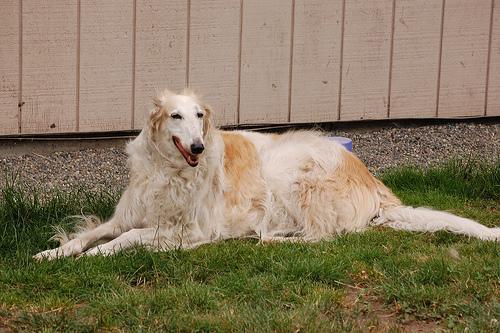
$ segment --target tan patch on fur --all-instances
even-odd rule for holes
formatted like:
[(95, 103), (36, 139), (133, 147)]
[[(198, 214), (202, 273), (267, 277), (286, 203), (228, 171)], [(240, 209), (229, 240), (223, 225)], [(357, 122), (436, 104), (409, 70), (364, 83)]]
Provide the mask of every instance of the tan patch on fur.
[(401, 206), (403, 204), (402, 203), (399, 198), (396, 197), (390, 189), (385, 186), (382, 182), (377, 179), (375, 179), (376, 181), (379, 185), (377, 189), (381, 201), (380, 204), (381, 208), (385, 208), (397, 206)]
[(203, 108), (205, 112), (205, 116), (203, 119), (203, 133), (206, 143), (209, 143), (211, 140), (213, 127), (212, 122), (212, 111), (211, 107), (207, 105), (203, 105), (202, 108)]
[[(157, 97), (153, 98), (153, 103), (154, 107), (151, 111), (149, 117), (149, 123), (151, 132), (153, 133), (157, 131), (161, 128), (167, 117), (166, 118), (167, 111), (166, 113), (166, 108), (163, 104), (162, 99), (161, 101), (162, 95), (158, 95)], [(168, 92), (164, 92), (165, 95)]]
[(260, 160), (256, 149), (253, 143), (240, 134), (225, 132), (221, 132), (225, 147), (224, 167), (226, 183), (226, 187), (224, 191), (226, 217), (231, 223), (227, 226), (231, 233), (236, 237), (240, 237), (251, 234), (255, 231), (258, 223), (264, 217), (267, 194), (264, 180), (260, 172), (261, 166)]
[(377, 181), (364, 164), (353, 154), (346, 151), (342, 151), (342, 163), (340, 166), (339, 170), (346, 178), (347, 182), (357, 186), (364, 186), (370, 190), (374, 190), (378, 187)]
[(162, 91), (157, 91), (157, 96), (154, 97), (152, 101), (153, 103), (153, 108), (150, 113), (149, 118), (149, 122), (151, 131), (154, 132), (159, 130), (166, 119), (166, 110), (168, 106), (166, 103), (168, 101), (169, 97), (173, 95), (172, 91), (166, 89)]
[(227, 202), (232, 205), (239, 205), (242, 196), (252, 196), (252, 192), (260, 192), (263, 190), (258, 188), (263, 185), (258, 180), (262, 178), (259, 173), (260, 163), (257, 152), (254, 145), (247, 139), (241, 135), (236, 133), (223, 132), (222, 135), (225, 147), (225, 151), (224, 166), (226, 178), (229, 183), (229, 188), (224, 195)]
[(344, 151), (342, 155), (343, 162), (339, 168), (340, 174), (344, 176), (347, 186), (362, 186), (371, 191), (377, 192), (381, 201), (381, 207), (384, 208), (390, 206), (400, 205), (401, 203), (399, 199), (380, 181), (373, 176), (363, 162), (358, 159), (354, 154)]
[(315, 165), (314, 161), (306, 161), (301, 167), (304, 176), (298, 180), (295, 190), (298, 197), (298, 205), (301, 209), (301, 218), (304, 222), (304, 234), (313, 239), (320, 239), (331, 236), (339, 232), (350, 232), (363, 229), (369, 220), (373, 218), (381, 207), (396, 205), (399, 201), (388, 188), (387, 188), (371, 174), (365, 165), (354, 155), (346, 151), (342, 150), (339, 157), (339, 165), (335, 170), (327, 175), (323, 175), (324, 170)]
[(163, 107), (159, 107), (152, 111), (150, 115), (150, 127), (152, 132), (154, 132), (158, 131), (166, 120), (166, 112)]

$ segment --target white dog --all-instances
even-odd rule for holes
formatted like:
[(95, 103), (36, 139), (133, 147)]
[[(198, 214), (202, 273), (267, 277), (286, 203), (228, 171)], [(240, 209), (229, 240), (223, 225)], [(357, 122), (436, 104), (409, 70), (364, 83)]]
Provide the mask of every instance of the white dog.
[(264, 241), (317, 241), (334, 237), (342, 233), (362, 231), (372, 224), (413, 231), (429, 231), (446, 230), (486, 240), (500, 240), (500, 228), (489, 228), (468, 219), (429, 209), (404, 206), (392, 192), (371, 174), (360, 160), (337, 143), (329, 140), (316, 132), (291, 132), (280, 135), (238, 131), (228, 132), (215, 129), (211, 123), (212, 113), (190, 90), (177, 95), (165, 90), (154, 101), (154, 107), (140, 135), (127, 146), (130, 170), (130, 183), (120, 199), (113, 216), (108, 222), (96, 225), (89, 223), (73, 235), (59, 234), (60, 247), (36, 254), (37, 259), (53, 259), (61, 256), (108, 254), (139, 244), (155, 250), (166, 250), (174, 248), (191, 248), (203, 244), (229, 238), (256, 237)]

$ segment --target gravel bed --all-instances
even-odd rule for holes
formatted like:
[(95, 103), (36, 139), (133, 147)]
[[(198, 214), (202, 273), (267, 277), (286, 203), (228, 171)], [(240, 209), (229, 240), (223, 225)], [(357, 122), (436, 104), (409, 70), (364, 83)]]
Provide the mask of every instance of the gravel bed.
[[(399, 125), (395, 123), (376, 127), (363, 127), (355, 126), (351, 130), (342, 125), (339, 130), (332, 130), (333, 135), (350, 137), (353, 141), (354, 152), (367, 164), (371, 171), (377, 174), (390, 167), (405, 165), (429, 166), (454, 157), (463, 158), (473, 157), (495, 161), (500, 157), (500, 125), (495, 123), (473, 122), (454, 122), (440, 125)], [(0, 157), (0, 167), (2, 171), (0, 178), (0, 187), (4, 186), (6, 182), (15, 178), (17, 183), (29, 188), (49, 192), (56, 189), (66, 191), (81, 187), (95, 191), (120, 191), (127, 185), (128, 175), (124, 146), (113, 148), (86, 149), (69, 152), (55, 152), (43, 155), (35, 153), (19, 156)]]

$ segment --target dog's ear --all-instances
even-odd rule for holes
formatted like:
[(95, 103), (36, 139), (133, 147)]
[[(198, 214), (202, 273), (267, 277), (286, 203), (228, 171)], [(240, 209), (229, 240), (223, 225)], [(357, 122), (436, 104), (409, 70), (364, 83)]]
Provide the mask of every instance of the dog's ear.
[(149, 117), (149, 121), (150, 129), (154, 132), (159, 130), (162, 124), (165, 119), (165, 115), (166, 115), (165, 109), (161, 101), (158, 97), (154, 97), (156, 98), (153, 98), (153, 108), (150, 113)]
[(211, 107), (207, 105), (203, 105), (202, 107), (205, 113), (205, 115), (203, 119), (203, 131), (204, 139), (208, 141), (211, 137), (211, 133), (213, 129), (212, 119), (213, 115), (213, 113)]
[(152, 101), (155, 108), (160, 108), (162, 107), (162, 103), (160, 99), (157, 97), (153, 97)]

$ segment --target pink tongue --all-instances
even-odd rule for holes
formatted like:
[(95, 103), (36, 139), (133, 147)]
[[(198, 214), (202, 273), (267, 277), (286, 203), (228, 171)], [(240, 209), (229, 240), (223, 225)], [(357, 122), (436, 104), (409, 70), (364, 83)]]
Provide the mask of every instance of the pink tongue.
[(186, 161), (189, 165), (194, 167), (195, 166), (198, 164), (198, 156), (190, 154), (188, 151), (186, 151), (180, 142), (180, 140), (176, 137), (174, 135), (173, 139), (176, 146), (185, 159)]

